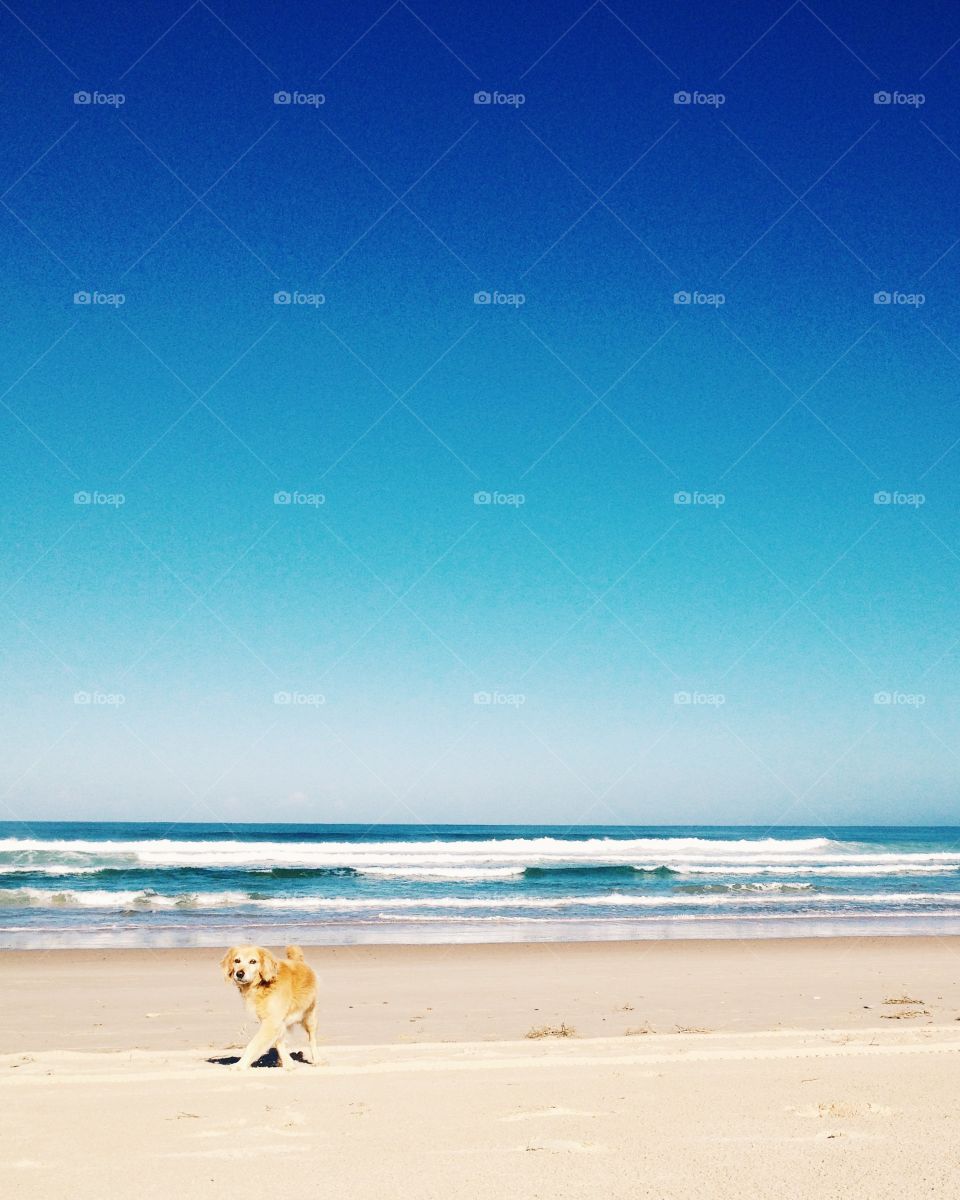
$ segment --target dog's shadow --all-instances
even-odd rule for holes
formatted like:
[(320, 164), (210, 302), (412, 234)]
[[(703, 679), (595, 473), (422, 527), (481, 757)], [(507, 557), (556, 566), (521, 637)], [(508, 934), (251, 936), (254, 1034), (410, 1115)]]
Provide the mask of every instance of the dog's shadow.
[[(255, 1068), (280, 1068), (282, 1064), (276, 1048), (272, 1048), (251, 1065)], [(211, 1064), (225, 1066), (232, 1066), (240, 1061), (240, 1056), (228, 1056), (224, 1057), (214, 1057), (207, 1060)], [(307, 1064), (308, 1062), (301, 1050), (291, 1052), (291, 1058), (297, 1062)]]

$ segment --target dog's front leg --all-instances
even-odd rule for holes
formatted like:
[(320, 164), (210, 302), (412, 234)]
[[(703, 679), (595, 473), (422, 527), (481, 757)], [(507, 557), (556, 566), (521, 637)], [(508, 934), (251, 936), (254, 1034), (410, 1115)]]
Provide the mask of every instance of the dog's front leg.
[(272, 1023), (264, 1022), (249, 1043), (238, 1062), (234, 1065), (234, 1069), (242, 1071), (250, 1069), (252, 1065), (276, 1043), (282, 1032), (281, 1026)]
[(281, 1061), (282, 1068), (286, 1071), (292, 1070), (294, 1066), (294, 1061), (286, 1045), (286, 1030), (284, 1027), (276, 1043), (276, 1047)]

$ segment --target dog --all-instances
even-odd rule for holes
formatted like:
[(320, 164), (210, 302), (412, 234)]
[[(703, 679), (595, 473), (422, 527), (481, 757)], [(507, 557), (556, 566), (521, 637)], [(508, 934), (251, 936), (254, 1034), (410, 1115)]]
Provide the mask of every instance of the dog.
[(286, 947), (286, 959), (278, 961), (267, 949), (255, 946), (233, 946), (225, 953), (220, 964), (226, 980), (235, 984), (250, 1013), (260, 1021), (260, 1027), (235, 1065), (236, 1070), (246, 1070), (275, 1045), (283, 1067), (287, 1071), (294, 1065), (285, 1043), (287, 1029), (298, 1023), (302, 1025), (309, 1039), (310, 1061), (314, 1067), (320, 1063), (316, 1041), (317, 1019), (317, 986), (314, 971), (305, 963), (302, 948), (290, 945)]

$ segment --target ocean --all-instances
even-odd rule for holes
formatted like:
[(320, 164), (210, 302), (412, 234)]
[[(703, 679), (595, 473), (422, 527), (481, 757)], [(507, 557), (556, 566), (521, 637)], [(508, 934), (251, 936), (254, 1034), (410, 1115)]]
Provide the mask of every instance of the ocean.
[(960, 933), (960, 827), (848, 827), (836, 830), (798, 827), (582, 827), (439, 825), (248, 825), (0, 822), (0, 946), (7, 948), (221, 945), (237, 940), (317, 944), (805, 936), (857, 934)]

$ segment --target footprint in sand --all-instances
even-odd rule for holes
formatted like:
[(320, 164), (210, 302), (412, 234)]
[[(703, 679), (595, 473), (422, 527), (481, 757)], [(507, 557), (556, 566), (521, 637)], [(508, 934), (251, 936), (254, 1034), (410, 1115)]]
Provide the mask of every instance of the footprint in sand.
[(607, 1147), (589, 1143), (584, 1143), (568, 1140), (553, 1139), (531, 1142), (525, 1146), (517, 1148), (519, 1152), (531, 1152), (544, 1151), (558, 1153), (584, 1153), (589, 1154), (608, 1153)]
[(885, 1117), (897, 1115), (898, 1110), (873, 1103), (861, 1104), (850, 1102), (820, 1102), (820, 1103), (803, 1107), (788, 1107), (787, 1111), (793, 1112), (797, 1116), (820, 1119), (827, 1118), (851, 1118), (863, 1116), (876, 1116)]

